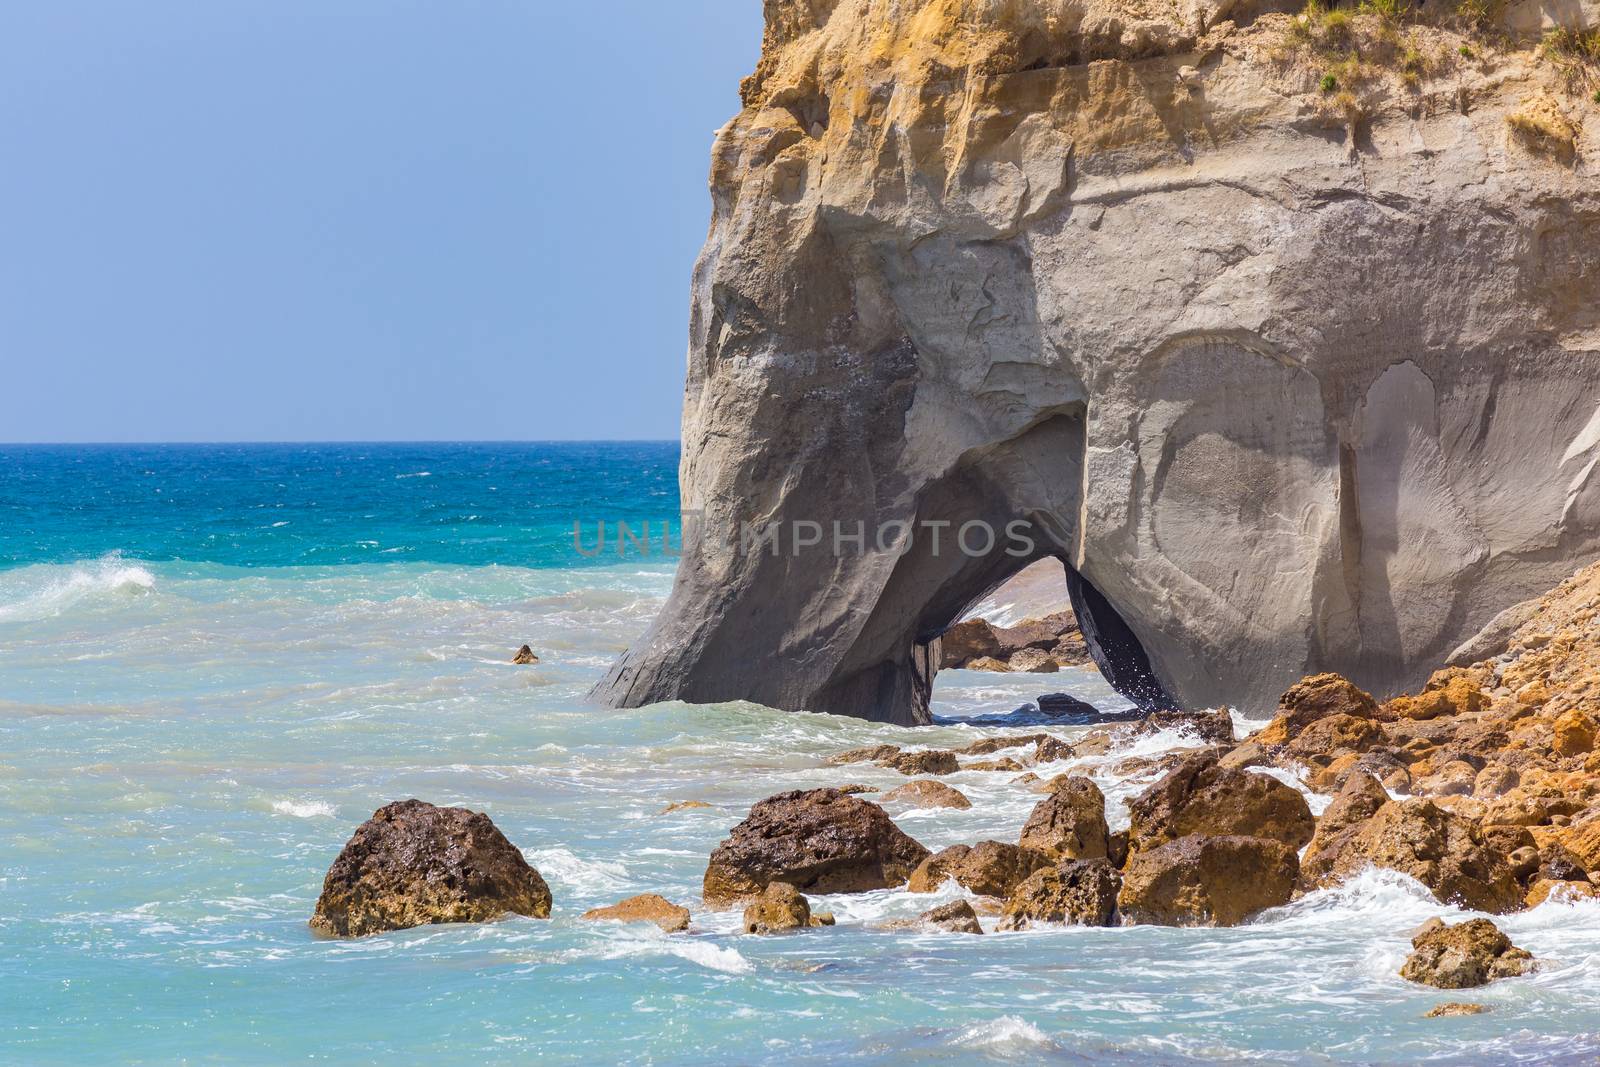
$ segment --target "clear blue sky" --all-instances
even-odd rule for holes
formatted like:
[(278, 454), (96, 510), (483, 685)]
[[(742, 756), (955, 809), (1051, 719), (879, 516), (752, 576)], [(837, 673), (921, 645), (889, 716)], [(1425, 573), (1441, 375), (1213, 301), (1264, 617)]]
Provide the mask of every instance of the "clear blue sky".
[(738, 110), (737, 81), (755, 67), (761, 33), (760, 0), (627, 0), (607, 5), (536, 0), (142, 0), (128, 3), (15, 2), (0, 17), (0, 441), (675, 438), (681, 404), (690, 271), (710, 217), (706, 178), (713, 131)]

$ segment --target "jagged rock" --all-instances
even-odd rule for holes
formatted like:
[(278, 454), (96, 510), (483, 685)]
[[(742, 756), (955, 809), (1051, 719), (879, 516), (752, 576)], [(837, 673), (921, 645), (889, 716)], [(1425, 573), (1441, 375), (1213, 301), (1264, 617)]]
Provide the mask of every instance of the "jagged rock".
[(1075, 755), (1073, 744), (1052, 736), (1043, 735), (1036, 741), (1034, 758), (1036, 763), (1045, 763), (1071, 759)]
[(1030, 745), (1036, 745), (1048, 739), (1050, 735), (1040, 734), (1014, 735), (984, 738), (952, 750), (959, 755), (989, 755), (999, 751)]
[[(1420, 73), (1415, 93), (1381, 70), (1357, 123), (1316, 90), (1321, 60), (1284, 19), (1241, 10), (1226, 44), (1197, 59), (1200, 34), (1230, 8), (1086, 0), (1080, 5), (769, 1), (761, 60), (711, 149), (711, 227), (694, 278), (682, 461), (684, 495), (701, 510), (662, 616), (600, 686), (611, 703), (732, 700), (914, 724), (928, 721), (929, 640), (1016, 569), (1048, 554), (1067, 555), (1074, 614), (1106, 676), (1144, 706), (1264, 706), (1313, 665), (1343, 672), (1371, 692), (1411, 687), (1491, 616), (1599, 554), (1588, 398), (1600, 391), (1592, 290), (1600, 226), (1589, 172), (1523, 149), (1506, 125), (1553, 77), (1531, 40), (1507, 40), (1492, 63), (1452, 63)], [(1544, 4), (1531, 17), (1583, 30), (1592, 4)], [(1393, 144), (1451, 144), (1448, 159), (1425, 166)], [(1382, 269), (1382, 285), (1350, 285), (1353, 260)], [(768, 552), (744, 536), (754, 514), (775, 541)], [(1030, 538), (1015, 556), (1005, 525), (1020, 516)], [(1453, 53), (1454, 29), (1436, 23), (1430, 48)], [(1175, 89), (1183, 67), (1201, 71), (1202, 88)], [(1571, 148), (1593, 156), (1592, 121)], [(837, 540), (861, 523), (867, 550)], [(1416, 103), (1460, 95), (1468, 109)]]
[(948, 879), (952, 878), (970, 892), (984, 896), (1007, 897), (1021, 881), (1037, 870), (1054, 862), (1054, 857), (1041, 851), (998, 841), (983, 841), (973, 846), (959, 845), (951, 846), (925, 859), (910, 876), (907, 890), (918, 893), (934, 893)]
[(1020, 846), (1075, 859), (1105, 858), (1107, 852), (1107, 827), (1104, 795), (1089, 778), (1073, 776), (1067, 778), (1034, 807), (1021, 831)]
[(1388, 802), (1352, 829), (1312, 848), (1306, 859), (1308, 885), (1333, 885), (1369, 864), (1406, 873), (1424, 884), (1443, 902), (1492, 913), (1502, 913), (1521, 908), (1523, 891), (1502, 857), (1484, 847), (1478, 827), (1427, 799), (1414, 798)]
[(1390, 801), (1389, 795), (1374, 777), (1364, 772), (1353, 772), (1343, 782), (1316, 825), (1315, 832), (1301, 859), (1300, 877), (1303, 888), (1311, 888), (1326, 881), (1331, 877), (1334, 864), (1364, 824)]
[(614, 905), (591, 909), (581, 914), (580, 919), (594, 921), (639, 922), (652, 922), (666, 932), (676, 932), (688, 929), (691, 917), (689, 910), (675, 904), (656, 894), (647, 893), (628, 898)]
[(918, 808), (941, 808), (970, 809), (972, 805), (970, 800), (958, 790), (943, 783), (929, 780), (915, 780), (881, 795), (881, 803), (901, 803)]
[(310, 925), (319, 933), (340, 937), (353, 937), (435, 923), (488, 921), (509, 913), (547, 919), (551, 909), (551, 893), (543, 879), (486, 815), (461, 808), (441, 808), (414, 798), (385, 805), (355, 831), (328, 871)]
[(1118, 830), (1108, 835), (1107, 856), (1108, 861), (1115, 867), (1119, 869), (1124, 868), (1130, 849), (1130, 833), (1126, 830)]
[(1005, 772), (1014, 773), (1024, 771), (1024, 765), (1011, 758), (1008, 757), (996, 760), (976, 761), (965, 765), (960, 769), (968, 771)]
[(1324, 673), (1304, 678), (1286, 690), (1280, 698), (1278, 715), (1254, 737), (1263, 745), (1286, 745), (1312, 724), (1327, 717), (1343, 715), (1372, 720), (1379, 716), (1379, 706), (1370, 695), (1339, 674)]
[(1319, 719), (1305, 727), (1285, 748), (1291, 759), (1323, 765), (1346, 753), (1359, 754), (1385, 742), (1386, 736), (1381, 726), (1375, 721), (1342, 714), (1336, 714)]
[(1023, 929), (1035, 921), (1094, 926), (1114, 926), (1120, 876), (1106, 859), (1082, 860), (1068, 860), (1037, 870), (1016, 886), (1005, 905), (999, 927), (1005, 930)]
[(984, 932), (975, 911), (970, 902), (962, 899), (926, 911), (916, 919), (899, 924), (889, 924), (891, 928), (919, 928), (953, 933), (980, 934)]
[(533, 651), (529, 645), (524, 644), (514, 655), (512, 663), (516, 665), (530, 665), (540, 663), (539, 657)]
[(1594, 718), (1579, 708), (1570, 708), (1555, 720), (1552, 727), (1555, 751), (1561, 756), (1573, 756), (1587, 753), (1594, 749), (1596, 737), (1596, 724)]
[(1001, 646), (993, 625), (983, 618), (974, 618), (955, 623), (941, 635), (941, 669), (958, 669), (974, 659), (1002, 659)]
[(1435, 1018), (1483, 1014), (1489, 1010), (1486, 1006), (1474, 1003), (1452, 1002), (1446, 1002), (1432, 1008), (1424, 1014), (1424, 1018)]
[(827, 788), (778, 794), (757, 803), (712, 854), (704, 877), (703, 896), (709, 907), (725, 907), (759, 894), (772, 882), (785, 882), (804, 892), (827, 893), (861, 892), (901, 885), (929, 853), (927, 849), (899, 829), (879, 806)]
[(1559, 901), (1569, 902), (1579, 900), (1600, 898), (1600, 887), (1587, 880), (1568, 880), (1545, 878), (1536, 878), (1528, 888), (1524, 898), (1524, 905), (1529, 908), (1537, 907), (1552, 897)]
[(1020, 650), (1009, 657), (1006, 662), (1012, 672), (1033, 673), (1057, 673), (1061, 665), (1050, 652), (1040, 649), (1028, 648)]
[(920, 775), (942, 775), (954, 773), (960, 770), (959, 762), (954, 752), (942, 750), (925, 750), (910, 752), (901, 752), (893, 756), (878, 761), (878, 765), (891, 768), (909, 776)]
[(1460, 760), (1452, 760), (1445, 763), (1432, 773), (1414, 782), (1413, 791), (1419, 795), (1431, 796), (1472, 795), (1478, 772), (1471, 764)]
[(940, 638), (940, 669), (1003, 670), (1022, 672), (1054, 672), (1062, 666), (1085, 662), (1079, 630), (1071, 612), (1067, 611), (1036, 619), (1026, 619), (1011, 627), (996, 627), (983, 618), (974, 618), (955, 623)]
[(878, 788), (856, 783), (842, 785), (836, 786), (837, 791), (845, 795), (858, 795), (882, 792)]
[(1130, 848), (1137, 853), (1192, 834), (1268, 837), (1297, 849), (1311, 840), (1316, 824), (1301, 793), (1268, 775), (1245, 771), (1223, 769), (1213, 753), (1187, 759), (1130, 803)]
[(1519, 976), (1531, 972), (1535, 966), (1532, 955), (1516, 946), (1488, 919), (1477, 918), (1451, 926), (1434, 917), (1417, 930), (1412, 939), (1413, 949), (1400, 970), (1401, 976), (1411, 981), (1448, 989), (1476, 987), (1498, 978)]
[(818, 925), (832, 925), (831, 921), (824, 924), (819, 916), (814, 919), (807, 898), (791, 884), (783, 882), (772, 882), (765, 887), (759, 896), (748, 904), (743, 913), (742, 924), (745, 933), (762, 935), (786, 932)]
[(1235, 732), (1231, 714), (1224, 708), (1207, 711), (1194, 712), (1180, 711), (1162, 711), (1150, 713), (1136, 723), (1130, 733), (1134, 736), (1143, 736), (1165, 730), (1171, 730), (1191, 736), (1207, 745), (1232, 744), (1235, 740)]
[(1299, 872), (1295, 850), (1274, 839), (1244, 836), (1206, 836), (1195, 834), (1129, 855), (1117, 904), (1126, 922), (1139, 924), (1232, 926), (1269, 907), (1279, 906), (1290, 901)]
[(835, 754), (827, 758), (826, 762), (831, 765), (841, 765), (859, 762), (877, 762), (895, 758), (902, 752), (898, 746), (890, 744), (880, 744), (846, 750)]

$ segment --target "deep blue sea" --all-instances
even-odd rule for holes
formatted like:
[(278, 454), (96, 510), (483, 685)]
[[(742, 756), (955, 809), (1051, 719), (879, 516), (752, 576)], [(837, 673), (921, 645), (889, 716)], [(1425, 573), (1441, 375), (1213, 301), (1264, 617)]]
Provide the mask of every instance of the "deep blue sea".
[[(735, 703), (612, 711), (585, 698), (610, 661), (645, 628), (670, 588), (673, 560), (654, 553), (583, 555), (571, 543), (575, 520), (591, 548), (598, 523), (675, 521), (677, 447), (671, 444), (0, 447), (0, 1064), (786, 1064), (1594, 1063), (1600, 1052), (1600, 904), (1551, 902), (1500, 924), (1546, 963), (1539, 975), (1451, 995), (1399, 980), (1410, 929), (1431, 915), (1456, 916), (1403, 876), (1373, 872), (1229, 930), (1059, 928), (965, 936), (881, 929), (958, 894), (893, 891), (815, 899), (839, 925), (771, 939), (740, 935), (737, 913), (707, 911), (698, 896), (707, 854), (757, 799), (785, 789), (852, 782), (886, 790), (905, 779), (873, 765), (827, 766), (828, 753), (871, 742), (943, 747), (991, 732), (969, 720), (1004, 714), (1043, 690), (1067, 691), (1112, 710), (1125, 706), (1091, 669), (1044, 676), (941, 672), (935, 686), (936, 726), (911, 730)], [(486, 811), (552, 885), (553, 917), (412, 930), (345, 942), (315, 938), (306, 924), (326, 869), (356, 826), (384, 802), (411, 796)], [(962, 771), (945, 779), (971, 797), (970, 810), (889, 808), (897, 823), (929, 847), (1015, 837), (1038, 798), (1010, 772)], [(1125, 802), (1153, 780), (1125, 760), (1193, 742), (1165, 733), (1109, 755), (1036, 769), (1091, 774), (1107, 795), (1111, 825), (1126, 825)], [(694, 925), (684, 934), (579, 921), (581, 911), (648, 890), (690, 907)], [(1488, 1004), (1486, 1015), (1424, 1020), (1427, 1008), (1453, 998)], [(543, 657), (533, 668), (508, 663), (524, 641)], [(688, 799), (710, 807), (663, 811)]]
[[(407, 562), (544, 568), (614, 563), (619, 542), (625, 555), (640, 556), (633, 540), (607, 535), (604, 555), (588, 556), (598, 544), (598, 522), (625, 523), (637, 533), (669, 522), (676, 545), (678, 445), (674, 442), (531, 444), (352, 444), (0, 446), (0, 567), (94, 559), (115, 551), (128, 559), (192, 561), (247, 567)], [(582, 552), (574, 551), (573, 522), (582, 522)]]

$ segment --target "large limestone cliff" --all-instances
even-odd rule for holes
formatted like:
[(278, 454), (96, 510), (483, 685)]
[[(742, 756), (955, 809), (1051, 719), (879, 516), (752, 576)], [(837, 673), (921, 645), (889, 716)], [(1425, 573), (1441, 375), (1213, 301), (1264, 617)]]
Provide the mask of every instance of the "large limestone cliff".
[[(1524, 2), (1508, 11), (1290, 14), (1242, 0), (768, 0), (762, 58), (712, 151), (712, 229), (695, 273), (681, 473), (684, 507), (700, 512), (665, 611), (598, 689), (613, 704), (736, 699), (906, 723), (926, 722), (930, 643), (968, 607), (1035, 557), (1061, 557), (1084, 632), (1114, 683), (1144, 703), (1265, 707), (1302, 674), (1335, 669), (1381, 695), (1410, 687), (1500, 610), (1552, 585), (1600, 549), (1600, 109), (1593, 66), (1537, 42), (1543, 25), (1596, 26), (1600, 2)], [(976, 519), (1002, 533), (991, 552), (956, 550), (953, 533)], [(894, 546), (895, 522), (950, 523), (936, 551), (925, 524), (903, 555)], [(740, 543), (744, 528), (780, 529), (779, 550)], [(1025, 554), (1002, 531), (1020, 518), (1034, 544)], [(866, 526), (865, 550), (831, 534)]]

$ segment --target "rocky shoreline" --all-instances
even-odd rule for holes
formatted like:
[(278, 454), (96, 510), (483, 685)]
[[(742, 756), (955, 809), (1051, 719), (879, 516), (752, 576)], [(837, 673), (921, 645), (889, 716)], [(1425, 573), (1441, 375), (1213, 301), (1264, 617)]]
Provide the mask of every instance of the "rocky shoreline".
[[(1442, 905), (1498, 916), (1557, 900), (1600, 897), (1600, 753), (1592, 702), (1600, 685), (1600, 564), (1517, 611), (1518, 625), (1483, 634), (1473, 647), (1478, 658), (1440, 669), (1421, 690), (1380, 701), (1336, 674), (1315, 675), (1289, 687), (1268, 724), (1239, 739), (1227, 711), (1162, 713), (1097, 728), (1068, 740), (1047, 732), (1000, 731), (955, 749), (909, 749), (883, 744), (838, 752), (824, 766), (874, 765), (909, 779), (872, 802), (859, 784), (795, 790), (760, 800), (708, 857), (700, 902), (709, 910), (744, 908), (743, 931), (765, 935), (834, 924), (833, 915), (814, 913), (806, 897), (901, 888), (913, 893), (961, 892), (916, 918), (879, 924), (883, 929), (985, 933), (1026, 929), (1039, 924), (1229, 926), (1375, 867), (1400, 872), (1425, 886)], [(511, 914), (548, 918), (553, 904), (543, 881), (484, 815), (412, 801), (388, 805), (360, 828), (330, 870), (311, 925), (320, 933), (349, 937), (428, 923), (478, 921)], [(898, 825), (883, 805), (933, 811), (971, 806), (962, 792), (939, 778), (970, 771), (1006, 776), (1007, 787), (1040, 795), (1015, 841), (982, 840), (931, 851)], [(1402, 976), (1446, 989), (1532, 972), (1537, 964), (1483, 917), (1450, 926), (1435, 919), (1416, 933)], [(1163, 732), (1181, 733), (1191, 746), (1152, 757), (1121, 756), (1111, 769), (1149, 781), (1127, 804), (1128, 828), (1112, 831), (1106, 797), (1082, 764)], [(693, 931), (691, 910), (652, 893), (583, 913), (585, 921), (651, 922), (668, 932)], [(1476, 1006), (1452, 1005), (1440, 1014), (1462, 1014)]]

